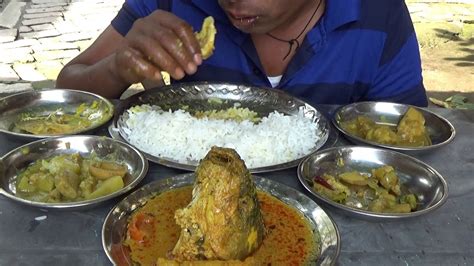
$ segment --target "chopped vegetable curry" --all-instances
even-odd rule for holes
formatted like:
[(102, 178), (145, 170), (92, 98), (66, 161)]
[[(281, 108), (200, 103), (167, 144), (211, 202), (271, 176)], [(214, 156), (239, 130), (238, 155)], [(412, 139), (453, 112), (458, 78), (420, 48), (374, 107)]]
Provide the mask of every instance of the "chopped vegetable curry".
[(341, 123), (342, 128), (343, 128), (352, 134), (370, 141), (372, 141), (383, 144), (414, 147), (421, 146), (427, 146), (431, 145), (431, 140), (425, 125), (425, 120), (422, 114), (414, 108), (410, 107), (399, 122), (397, 126), (392, 126), (379, 124), (367, 116), (358, 116), (354, 119)]
[[(296, 210), (286, 205), (279, 200), (264, 192), (257, 192), (267, 232), (262, 244), (254, 254), (242, 261), (227, 261), (228, 265), (302, 265), (316, 259), (316, 255), (319, 249), (315, 242), (315, 236), (305, 218)], [(169, 260), (167, 256), (176, 244), (180, 235), (180, 228), (176, 223), (174, 217), (175, 211), (188, 205), (191, 200), (192, 187), (190, 186), (165, 192), (149, 200), (144, 206), (133, 213), (129, 221), (127, 235), (124, 244), (130, 248), (130, 255), (133, 261), (140, 265), (179, 265)], [(212, 261), (200, 261), (206, 264)], [(198, 260), (194, 262), (200, 265)]]
[(40, 114), (40, 115), (29, 113), (22, 113), (18, 119), (18, 121), (14, 123), (12, 131), (22, 133), (29, 133), (37, 135), (42, 135), (65, 134), (77, 132), (91, 127), (102, 122), (110, 116), (101, 108), (101, 104), (97, 101), (94, 101), (90, 104), (83, 103), (76, 108), (73, 113), (66, 113), (62, 107), (50, 112), (42, 112), (47, 114)]
[(371, 170), (371, 174), (354, 171), (345, 172), (338, 174), (329, 174), (325, 173), (321, 176), (314, 177), (312, 186), (314, 190), (323, 196), (333, 201), (352, 207), (375, 212), (388, 213), (407, 213), (416, 210), (417, 206), (417, 199), (415, 195), (410, 193), (405, 193), (401, 186), (399, 178), (392, 166), (385, 165)]
[(210, 119), (232, 120), (237, 122), (241, 122), (245, 120), (248, 120), (254, 123), (258, 123), (261, 119), (256, 112), (251, 110), (247, 108), (237, 107), (231, 107), (224, 110), (218, 110), (198, 111), (193, 115), (197, 118), (202, 118), (206, 117)]
[(42, 202), (70, 202), (93, 199), (110, 194), (124, 187), (124, 180), (127, 176), (128, 170), (126, 166), (118, 163), (101, 160), (92, 156), (91, 158), (84, 158), (79, 153), (54, 156), (48, 159), (37, 160), (18, 175), (16, 186), (18, 196), (30, 200)]

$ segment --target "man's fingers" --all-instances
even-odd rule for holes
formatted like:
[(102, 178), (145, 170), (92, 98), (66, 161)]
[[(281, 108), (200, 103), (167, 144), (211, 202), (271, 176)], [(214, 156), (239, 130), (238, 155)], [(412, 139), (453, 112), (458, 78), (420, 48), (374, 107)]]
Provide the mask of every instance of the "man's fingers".
[[(138, 35), (135, 39), (131, 44), (134, 48), (140, 51), (143, 55), (144, 59), (155, 65), (158, 69), (169, 72), (175, 79), (179, 79), (183, 78), (185, 73), (178, 63), (161, 45), (161, 44), (154, 39), (145, 35)], [(160, 42), (163, 43), (164, 39)]]
[(172, 30), (178, 37), (182, 42), (184, 47), (189, 53), (192, 57), (195, 64), (200, 65), (202, 62), (200, 54), (201, 52), (200, 46), (194, 34), (192, 27), (186, 22), (173, 14), (166, 12), (158, 12), (152, 19), (159, 21), (160, 24)]
[(154, 37), (156, 41), (160, 40), (161, 45), (166, 51), (179, 65), (187, 74), (193, 74), (197, 71), (197, 66), (193, 59), (193, 55), (184, 47), (184, 44), (180, 38), (172, 31), (167, 31), (163, 30), (161, 31), (154, 31)]
[(136, 21), (126, 37), (128, 41), (128, 49), (121, 53), (121, 63), (116, 65), (123, 69), (127, 69), (127, 71), (123, 71), (123, 76), (126, 76), (127, 80), (136, 80), (141, 78), (154, 79), (161, 78), (160, 71), (165, 71), (169, 73), (171, 77), (178, 80), (183, 78), (186, 74), (190, 75), (195, 73), (198, 67), (202, 62), (202, 58), (200, 53), (201, 49), (191, 26), (183, 20), (171, 13), (158, 10), (147, 17)]
[(117, 64), (122, 67), (117, 68), (120, 69), (120, 74), (127, 82), (131, 83), (135, 83), (140, 81), (144, 79), (161, 80), (160, 69), (156, 68), (153, 64), (144, 59), (140, 52), (130, 47), (126, 47), (123, 51), (117, 53)]

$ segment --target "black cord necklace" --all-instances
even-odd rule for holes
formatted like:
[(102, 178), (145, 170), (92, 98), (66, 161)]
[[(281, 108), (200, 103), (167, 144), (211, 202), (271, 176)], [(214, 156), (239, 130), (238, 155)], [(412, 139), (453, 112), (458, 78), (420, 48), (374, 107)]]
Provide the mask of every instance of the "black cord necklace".
[(308, 21), (303, 29), (298, 35), (298, 36), (292, 39), (288, 40), (282, 39), (275, 36), (269, 33), (267, 33), (265, 34), (278, 41), (287, 43), (289, 44), (289, 48), (288, 53), (284, 56), (283, 61), (289, 56), (292, 50), (294, 44), (295, 45), (296, 43), (296, 47), (295, 50), (299, 48), (300, 44), (300, 43), (298, 40), (305, 31), (312, 20), (316, 14), (320, 7), (323, 0), (320, 0), (317, 6), (317, 7)]

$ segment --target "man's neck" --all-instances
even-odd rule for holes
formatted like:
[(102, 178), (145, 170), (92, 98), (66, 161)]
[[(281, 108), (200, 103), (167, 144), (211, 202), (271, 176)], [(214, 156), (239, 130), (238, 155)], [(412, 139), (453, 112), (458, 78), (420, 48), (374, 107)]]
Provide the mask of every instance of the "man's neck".
[[(323, 1), (316, 13), (314, 13), (320, 1), (311, 0), (312, 5), (309, 8), (307, 5), (303, 5), (300, 10), (305, 13), (298, 16), (294, 16), (295, 20), (279, 27), (270, 32), (273, 37), (272, 37), (267, 34), (251, 34), (252, 39), (265, 72), (269, 76), (275, 76), (282, 75), (285, 71), (289, 63), (297, 51), (298, 45), (302, 43), (307, 33), (310, 31), (323, 15), (325, 7), (325, 0), (320, 0)], [(298, 37), (298, 43), (290, 45), (289, 41), (294, 39)], [(274, 37), (280, 38), (282, 40), (276, 40)]]
[[(289, 17), (286, 22), (282, 23), (278, 26), (269, 32), (271, 35), (276, 36), (281, 39), (290, 40), (296, 38), (302, 31), (307, 24), (306, 30), (300, 36), (305, 36), (308, 31), (310, 31), (323, 15), (325, 7), (325, 0), (312, 0), (308, 1), (303, 5), (295, 12), (293, 16)], [(314, 13), (317, 8), (318, 9), (314, 15)]]

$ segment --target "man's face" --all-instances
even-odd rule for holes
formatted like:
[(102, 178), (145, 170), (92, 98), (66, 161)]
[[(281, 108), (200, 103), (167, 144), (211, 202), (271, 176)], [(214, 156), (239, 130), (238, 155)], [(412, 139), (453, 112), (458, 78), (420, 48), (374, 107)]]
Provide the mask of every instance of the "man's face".
[(227, 15), (231, 23), (240, 30), (247, 33), (266, 33), (289, 21), (299, 14), (303, 9), (304, 4), (312, 0), (233, 0), (218, 0), (218, 2)]

